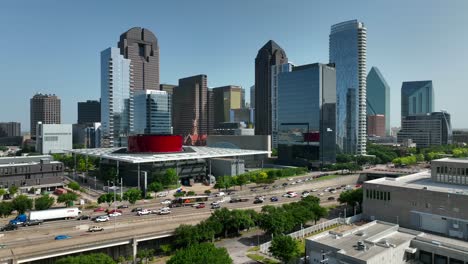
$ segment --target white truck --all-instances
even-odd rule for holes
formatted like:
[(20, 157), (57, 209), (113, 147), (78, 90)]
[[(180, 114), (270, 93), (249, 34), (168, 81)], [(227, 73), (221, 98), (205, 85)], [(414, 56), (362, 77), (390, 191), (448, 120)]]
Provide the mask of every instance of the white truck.
[(78, 217), (81, 213), (81, 211), (77, 208), (60, 208), (56, 209), (52, 209), (36, 211), (31, 211), (29, 214), (29, 220), (46, 220), (63, 219), (67, 219), (74, 218)]

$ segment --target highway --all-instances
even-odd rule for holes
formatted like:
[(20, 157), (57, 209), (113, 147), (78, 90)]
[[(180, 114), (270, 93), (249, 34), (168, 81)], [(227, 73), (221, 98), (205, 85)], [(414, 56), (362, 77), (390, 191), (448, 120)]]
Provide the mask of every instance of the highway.
[[(134, 232), (135, 234), (146, 229), (150, 229), (153, 231), (162, 231), (172, 230), (181, 224), (195, 224), (209, 217), (212, 211), (210, 203), (221, 198), (215, 197), (208, 200), (206, 208), (180, 207), (171, 209), (172, 213), (168, 215), (159, 215), (153, 214), (141, 216), (137, 216), (135, 212), (131, 212), (132, 208), (139, 207), (150, 209), (156, 209), (164, 207), (160, 202), (167, 198), (159, 198), (145, 201), (141, 201), (127, 209), (122, 209), (124, 215), (113, 218), (108, 222), (102, 223), (96, 223), (90, 220), (62, 220), (46, 222), (38, 226), (20, 227), (15, 231), (11, 231), (3, 232), (3, 237), (0, 237), (0, 243), (5, 248), (13, 248), (26, 247), (39, 244), (60, 243), (64, 241), (54, 241), (54, 237), (58, 235), (70, 235), (72, 238), (66, 240), (75, 240), (75, 243), (80, 243), (80, 238), (105, 236), (105, 234)], [(338, 187), (344, 185), (354, 185), (359, 177), (356, 175), (349, 175), (327, 180), (313, 180), (300, 184), (290, 185), (276, 189), (271, 188), (272, 185), (281, 185), (281, 181), (270, 185), (270, 189), (266, 190), (258, 187), (258, 191), (254, 192), (247, 188), (242, 191), (237, 191), (232, 197), (237, 197), (248, 198), (249, 202), (230, 203), (226, 202), (221, 204), (221, 207), (225, 207), (231, 209), (253, 209), (259, 211), (263, 205), (279, 205), (292, 202), (299, 201), (300, 197), (302, 191), (306, 190), (310, 191), (317, 188), (319, 190), (310, 194), (321, 198), (321, 203), (325, 206), (335, 204), (341, 190), (337, 190), (337, 193), (323, 192), (326, 187)], [(94, 225), (102, 226), (105, 230), (93, 233), (87, 232), (88, 228)], [(258, 195), (265, 195), (265, 202), (260, 204), (253, 204), (254, 197)], [(288, 191), (296, 191), (299, 197), (291, 198), (281, 197)], [(88, 214), (92, 216), (105, 215), (105, 212), (94, 212), (91, 210), (85, 210), (82, 214)], [(273, 196), (278, 197), (279, 202), (271, 202), (269, 198)], [(303, 179), (308, 177), (297, 177), (293, 180)], [(336, 197), (333, 201), (328, 200), (329, 197)], [(325, 194), (322, 196), (318, 196), (319, 192)], [(113, 209), (112, 205), (109, 209)]]

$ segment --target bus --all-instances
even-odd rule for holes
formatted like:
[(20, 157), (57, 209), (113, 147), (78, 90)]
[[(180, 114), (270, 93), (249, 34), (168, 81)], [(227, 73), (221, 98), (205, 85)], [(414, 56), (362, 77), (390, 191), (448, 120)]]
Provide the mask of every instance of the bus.
[(208, 201), (209, 196), (203, 195), (201, 196), (195, 196), (179, 197), (173, 200), (171, 206), (172, 207), (190, 206), (197, 203), (204, 203)]

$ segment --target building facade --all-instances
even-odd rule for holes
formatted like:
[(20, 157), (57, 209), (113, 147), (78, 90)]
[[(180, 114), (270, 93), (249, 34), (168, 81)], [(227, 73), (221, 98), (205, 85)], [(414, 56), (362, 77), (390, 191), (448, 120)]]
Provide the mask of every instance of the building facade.
[(88, 126), (85, 130), (85, 148), (101, 148), (101, 123), (95, 123), (91, 125), (93, 126)]
[(452, 131), (450, 114), (445, 112), (432, 112), (434, 113), (419, 115), (411, 115), (402, 118), (402, 126), (397, 135), (397, 142), (401, 143), (410, 139), (417, 145), (415, 146), (423, 148), (431, 146), (452, 144)]
[(283, 147), (294, 149), (298, 151), (279, 151), (279, 160), (286, 160), (296, 159), (317, 160), (323, 164), (330, 163), (334, 163), (336, 159), (336, 136), (335, 132), (336, 104), (336, 73), (333, 65), (317, 64), (312, 64), (294, 67), (291, 72), (284, 72), (279, 74), (278, 105), (278, 122), (279, 126), (278, 135), (278, 145)]
[(250, 108), (256, 109), (255, 108), (255, 85), (254, 85), (250, 87)]
[(160, 84), (159, 86), (159, 90), (162, 91), (164, 91), (171, 95), (173, 94), (174, 90), (177, 86), (178, 85), (164, 84)]
[(403, 118), (407, 116), (425, 114), (432, 113), (434, 110), (434, 99), (433, 95), (434, 93), (433, 88), (432, 81), (428, 80), (426, 81), (417, 81), (403, 82), (401, 92), (401, 117)]
[(73, 129), (71, 124), (43, 124), (39, 121), (36, 128), (37, 133), (36, 142), (36, 151), (41, 154), (61, 153), (65, 153), (65, 151), (73, 149), (73, 138), (72, 134)]
[(171, 95), (164, 91), (148, 90), (143, 90), (134, 92), (134, 132), (137, 134), (172, 134), (172, 123), (171, 119), (172, 103)]
[(271, 80), (271, 72), (272, 66), (284, 64), (288, 62), (288, 59), (284, 50), (277, 44), (274, 41), (270, 40), (259, 50), (256, 58), (255, 59), (255, 104), (255, 118), (256, 122), (255, 127), (255, 135), (272, 135), (272, 119), (271, 121), (272, 114), (271, 103), (272, 97), (271, 93), (272, 87)]
[(99, 101), (93, 100), (88, 100), (85, 102), (78, 102), (78, 118), (77, 123), (80, 124), (90, 124), (98, 122), (100, 122), (101, 118), (101, 105)]
[(30, 121), (31, 137), (34, 138), (36, 137), (36, 126), (38, 122), (42, 122), (44, 124), (61, 124), (61, 102), (59, 98), (55, 95), (47, 94), (40, 94), (40, 93), (33, 96), (30, 101)]
[(254, 119), (254, 109), (250, 108), (245, 108), (241, 109), (231, 109), (230, 112), (230, 118), (229, 122), (241, 123), (242, 122), (246, 124), (247, 126), (251, 125), (253, 127)]
[(173, 110), (173, 126), (174, 134), (185, 136), (192, 134), (208, 134), (208, 100), (207, 75), (197, 75), (195, 76), (179, 79), (179, 85), (174, 90), (173, 98), (172, 98), (174, 107)]
[(272, 129), (272, 143), (274, 148), (278, 148), (278, 131), (279, 127), (278, 120), (278, 100), (279, 92), (278, 94), (279, 86), (279, 75), (284, 72), (291, 72), (293, 67), (292, 63), (287, 63), (279, 65), (275, 65), (271, 67), (271, 109), (272, 117), (271, 115)]
[(366, 154), (366, 49), (367, 31), (363, 23), (356, 20), (352, 20), (333, 25), (331, 31), (329, 38), (329, 59), (330, 63), (334, 63), (336, 68), (337, 96), (337, 106), (336, 130), (338, 151), (342, 153), (357, 154)]
[(157, 38), (150, 30), (138, 27), (134, 27), (121, 35), (118, 44), (120, 50), (120, 54), (126, 59), (130, 60), (133, 76), (133, 90), (159, 90), (159, 47)]
[(101, 52), (101, 124), (102, 134), (101, 143), (103, 147), (117, 147), (126, 145), (128, 135), (133, 131), (133, 76), (130, 63), (130, 60), (126, 59), (120, 54), (120, 50), (116, 48), (109, 48)]
[(386, 137), (386, 117), (383, 115), (368, 115), (367, 118), (367, 132), (368, 136)]
[(380, 71), (377, 67), (372, 67), (367, 77), (366, 82), (367, 114), (368, 116), (383, 115), (385, 119), (384, 125), (385, 135), (390, 137), (390, 88)]
[(17, 137), (21, 136), (21, 124), (18, 122), (1, 122), (0, 125), (0, 138), (5, 137)]
[(242, 103), (242, 88), (239, 86), (228, 85), (230, 86), (217, 87), (212, 89), (213, 91), (213, 101), (214, 129), (218, 128), (219, 124), (230, 121), (230, 109), (241, 109)]

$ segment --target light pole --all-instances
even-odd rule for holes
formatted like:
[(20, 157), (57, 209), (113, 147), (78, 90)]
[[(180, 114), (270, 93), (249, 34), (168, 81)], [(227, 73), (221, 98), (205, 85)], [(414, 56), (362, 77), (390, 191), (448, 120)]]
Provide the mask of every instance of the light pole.
[(117, 219), (116, 212), (117, 212), (116, 209), (117, 211), (116, 204), (116, 194), (115, 185), (113, 181), (112, 182), (113, 186), (114, 198), (114, 233), (116, 230), (116, 217)]

